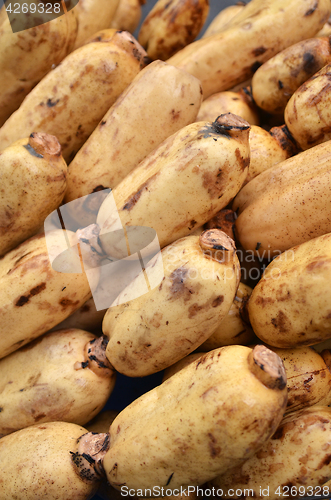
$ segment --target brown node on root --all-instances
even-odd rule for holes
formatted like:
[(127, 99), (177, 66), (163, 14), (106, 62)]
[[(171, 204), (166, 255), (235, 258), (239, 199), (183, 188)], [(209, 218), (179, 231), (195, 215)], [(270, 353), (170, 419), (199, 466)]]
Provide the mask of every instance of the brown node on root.
[(224, 232), (218, 229), (214, 228), (205, 230), (199, 237), (199, 242), (201, 250), (207, 255), (216, 260), (220, 262), (227, 262), (232, 259), (235, 253), (236, 249), (234, 241)]
[(40, 132), (33, 132), (30, 136), (28, 145), (39, 155), (43, 157), (46, 156), (61, 156), (61, 146), (58, 140), (55, 136), (46, 133)]
[(84, 350), (84, 361), (76, 363), (74, 367), (76, 370), (88, 368), (92, 370), (96, 375), (103, 377), (110, 377), (116, 372), (108, 360), (106, 356), (106, 350), (108, 342), (108, 338), (102, 335), (101, 337), (92, 340), (87, 343)]
[(106, 476), (103, 468), (103, 459), (110, 446), (110, 437), (109, 433), (100, 433), (98, 434), (90, 432), (81, 436), (77, 441), (78, 445), (77, 452), (70, 452), (72, 461), (76, 472), (82, 480), (88, 482), (99, 481)]
[(250, 371), (268, 388), (282, 390), (286, 387), (287, 379), (284, 365), (280, 357), (274, 352), (262, 345), (256, 345), (250, 353), (248, 357), (248, 363)]

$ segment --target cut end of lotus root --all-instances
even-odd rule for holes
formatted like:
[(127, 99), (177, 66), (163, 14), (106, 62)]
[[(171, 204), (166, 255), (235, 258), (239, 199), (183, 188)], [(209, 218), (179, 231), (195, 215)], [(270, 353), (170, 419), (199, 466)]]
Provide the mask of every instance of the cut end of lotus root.
[(234, 241), (225, 233), (217, 228), (205, 230), (200, 236), (199, 241), (200, 247), (203, 252), (219, 262), (228, 261), (231, 256), (235, 253), (236, 249)]
[(103, 459), (110, 446), (110, 437), (109, 433), (100, 433), (98, 434), (90, 432), (81, 436), (78, 440), (78, 448), (77, 452), (70, 452), (72, 461), (76, 472), (83, 481), (92, 482), (100, 481), (105, 475), (103, 467)]
[(250, 131), (251, 126), (248, 122), (239, 116), (232, 113), (226, 113), (219, 116), (213, 123), (214, 128), (220, 133), (228, 133), (231, 135), (232, 131), (237, 133), (239, 131)]
[(29, 145), (37, 154), (43, 156), (41, 157), (48, 156), (54, 156), (58, 157), (61, 156), (61, 146), (58, 140), (55, 136), (46, 133), (40, 132), (33, 132), (29, 138)]
[(268, 388), (282, 390), (286, 387), (287, 379), (284, 365), (280, 357), (275, 353), (263, 345), (257, 345), (250, 353), (248, 357), (249, 370)]

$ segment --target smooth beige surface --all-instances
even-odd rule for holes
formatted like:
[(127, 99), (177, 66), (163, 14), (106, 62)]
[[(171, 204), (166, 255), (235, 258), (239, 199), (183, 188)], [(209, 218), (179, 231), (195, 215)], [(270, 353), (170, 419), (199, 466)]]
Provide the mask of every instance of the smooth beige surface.
[(247, 183), (262, 172), (283, 161), (284, 161), (291, 156), (291, 152), (287, 147), (287, 143), (277, 141), (277, 138), (272, 136), (271, 134), (264, 129), (260, 127), (252, 125), (249, 136), (250, 152), (250, 163), (247, 177), (245, 183)]
[[(166, 368), (190, 353), (209, 337), (228, 312), (233, 302), (239, 281), (240, 267), (233, 245), (230, 251), (218, 252), (218, 261), (200, 248), (198, 236), (190, 236), (179, 240), (164, 249), (161, 255), (164, 273), (161, 284), (132, 301), (126, 299), (144, 278), (143, 274), (139, 275), (118, 297), (107, 312), (103, 321), (103, 332), (109, 339), (106, 352), (107, 358), (117, 371), (129, 376), (145, 376)], [(154, 267), (156, 259), (154, 257), (145, 268), (149, 281), (153, 283), (153, 272), (157, 280), (158, 266)]]
[[(251, 498), (255, 492), (255, 498), (269, 500), (276, 500), (286, 494), (291, 495), (291, 486), (294, 494), (296, 488), (300, 496), (323, 496), (322, 486), (331, 476), (329, 461), (331, 442), (331, 409), (326, 407), (310, 408), (294, 412), (285, 417), (273, 437), (261, 448), (259, 452), (244, 464), (212, 481), (211, 486), (222, 488), (225, 493), (228, 489), (237, 490), (242, 490), (243, 496), (238, 497), (235, 493), (231, 498)], [(288, 484), (288, 489), (284, 486)], [(225, 499), (230, 497), (225, 495)], [(267, 489), (269, 485), (269, 494)]]
[(96, 491), (97, 483), (82, 480), (75, 471), (71, 461), (71, 452), (75, 453), (77, 449), (77, 439), (87, 432), (84, 428), (71, 423), (53, 422), (33, 426), (4, 437), (0, 441), (0, 461), (1, 473), (0, 480), (1, 494), (5, 500), (46, 500), (85, 500), (91, 498)]
[[(0, 10), (0, 42), (1, 46), (0, 57), (0, 127), (20, 105), (25, 97), (40, 80), (51, 70), (53, 65), (58, 65), (72, 49), (77, 35), (78, 26), (77, 22), (76, 9), (72, 9), (65, 15), (23, 31), (13, 32), (5, 7)], [(29, 11), (26, 15), (21, 11), (16, 23), (23, 24), (22, 17), (26, 17), (27, 21), (31, 21), (31, 17), (42, 17), (37, 13), (33, 15), (30, 11), (34, 8), (30, 4), (38, 4), (33, 0), (27, 0), (26, 4)], [(15, 20), (11, 20), (15, 30)]]
[(322, 27), (330, 15), (331, 7), (329, 0), (320, 0), (316, 5), (316, 0), (251, 0), (241, 12), (235, 16), (221, 32), (188, 45), (168, 60), (169, 63), (185, 70), (197, 77), (201, 82), (205, 98), (214, 93), (229, 89), (251, 77), (260, 65), (285, 48), (301, 40), (314, 36)]
[(138, 40), (141, 45), (145, 47), (148, 55), (153, 60), (158, 59), (165, 60), (192, 42), (197, 37), (207, 18), (209, 11), (209, 4), (208, 0), (197, 0), (193, 2), (189, 0), (158, 0), (147, 15), (142, 24), (138, 36)]
[(162, 381), (163, 382), (179, 371), (198, 359), (203, 355), (207, 353), (205, 352), (195, 352), (186, 356), (177, 362), (170, 366), (164, 371), (164, 375)]
[(330, 76), (331, 74), (331, 64), (327, 64), (314, 75), (298, 88), (289, 101), (285, 109), (285, 122), (290, 132), (300, 147), (305, 150), (322, 143), (330, 140), (331, 136), (329, 123), (331, 118)]
[[(199, 81), (187, 73), (161, 61), (155, 61), (149, 65), (138, 74), (105, 115), (100, 123), (69, 165), (68, 187), (65, 198), (66, 203), (102, 188), (115, 188), (139, 163), (168, 137), (195, 120), (202, 100), (201, 89)], [(86, 213), (83, 206), (78, 210), (76, 202), (74, 211), (79, 214), (79, 222), (88, 224), (95, 221), (95, 214)]]
[(0, 149), (3, 149), (20, 138), (27, 137), (33, 132), (46, 132), (56, 136), (61, 144), (63, 157), (67, 162), (71, 160), (92, 132), (104, 115), (141, 69), (140, 60), (145, 54), (130, 34), (117, 32), (109, 43), (89, 43), (70, 54), (54, 69), (46, 75), (30, 93), (19, 108), (0, 130)]
[(105, 405), (115, 384), (115, 376), (105, 371), (103, 377), (92, 371), (87, 363), (86, 368), (77, 368), (78, 364), (83, 361), (88, 361), (85, 350), (87, 344), (96, 337), (88, 332), (76, 329), (70, 329), (55, 332), (43, 336), (8, 356), (0, 360), (0, 386), (2, 411), (0, 413), (0, 437), (25, 427), (46, 422), (57, 421), (70, 422), (83, 425), (95, 416)]
[(230, 5), (230, 6), (220, 11), (219, 15), (216, 15), (209, 25), (202, 37), (203, 38), (213, 35), (223, 30), (226, 25), (240, 12), (241, 12), (245, 5), (240, 5), (238, 1), (238, 4), (234, 5)]
[(331, 61), (331, 49), (328, 36), (321, 38), (314, 38), (301, 41), (285, 49), (265, 63), (257, 70), (252, 79), (252, 89), (254, 100), (260, 108), (270, 113), (279, 114), (284, 113), (285, 108), (289, 100), (295, 91), (314, 74)]
[[(227, 205), (239, 190), (246, 178), (249, 159), (249, 150), (248, 139), (249, 123), (240, 121), (238, 128), (230, 124), (241, 119), (233, 115), (225, 115), (224, 126), (228, 123), (229, 131), (207, 122), (194, 123), (185, 127), (165, 140), (160, 146), (146, 157), (112, 192), (123, 227), (140, 225), (152, 227), (157, 233), (161, 248), (181, 237), (188, 235), (192, 230), (201, 226)], [(107, 251), (106, 234), (118, 225), (117, 214), (111, 214), (112, 197), (105, 199), (99, 210), (97, 221), (101, 230), (103, 248)], [(114, 236), (112, 242), (110, 252), (114, 251)]]
[[(63, 237), (61, 231), (48, 234), (48, 247), (44, 235), (39, 235), (28, 240), (4, 256), (0, 262), (0, 321), (1, 325), (0, 346), (0, 358), (4, 357), (44, 333), (67, 317), (87, 301), (91, 296), (90, 286), (85, 273), (81, 272), (58, 272), (53, 269), (50, 261), (48, 251), (58, 247)], [(79, 258), (74, 254), (75, 258), (72, 264), (77, 264), (82, 270)], [(99, 278), (98, 269), (91, 278), (97, 282)], [(69, 237), (74, 233), (66, 232)], [(65, 262), (69, 264), (67, 255)]]
[(203, 351), (208, 351), (226, 345), (248, 345), (253, 342), (255, 337), (253, 332), (249, 325), (242, 320), (241, 313), (241, 308), (246, 300), (247, 301), (252, 291), (250, 287), (242, 283), (240, 283), (235, 296), (234, 300), (228, 313), (221, 321), (214, 333), (198, 348)]
[(219, 115), (230, 112), (239, 116), (246, 120), (246, 121), (252, 125), (259, 125), (259, 117), (257, 111), (254, 107), (253, 103), (248, 101), (244, 92), (223, 91), (212, 95), (202, 102), (196, 121), (214, 121)]
[(74, 48), (78, 48), (84, 44), (86, 39), (88, 38), (98, 31), (109, 27), (119, 4), (119, 0), (79, 0), (79, 1), (75, 8), (78, 19), (78, 32)]
[(239, 215), (236, 221), (236, 235), (244, 248), (267, 258), (273, 257), (294, 246), (331, 231), (331, 193), (330, 189), (331, 175), (331, 140), (284, 161), (270, 168), (253, 179), (239, 192), (233, 203), (233, 209), (238, 211)]
[(142, 13), (141, 6), (146, 1), (142, 0), (120, 0), (117, 8), (113, 18), (110, 24), (111, 28), (128, 31), (132, 34), (136, 29), (140, 23)]
[(328, 292), (331, 275), (331, 232), (297, 246), (281, 254), (269, 264), (262, 278), (252, 292), (248, 305), (249, 318), (256, 335), (264, 342), (272, 346), (287, 348), (318, 343), (331, 337), (331, 310)]
[(102, 42), (108, 42), (112, 40), (117, 30), (113, 28), (105, 28), (105, 29), (97, 31), (91, 36), (85, 40), (84, 45), (89, 44), (87, 43)]
[(52, 211), (58, 208), (64, 196), (67, 183), (67, 166), (61, 154), (60, 146), (55, 137), (43, 136), (45, 141), (52, 139), (60, 148), (53, 154), (39, 154), (29, 145), (29, 139), (22, 139), (7, 148), (0, 153), (0, 176), (1, 180), (0, 197), (0, 257), (20, 243), (35, 234), (46, 218)]
[[(115, 419), (110, 430), (111, 445), (104, 459), (104, 466), (108, 479), (114, 487), (118, 487), (124, 483), (133, 488), (145, 488), (159, 485), (174, 488), (187, 485), (201, 485), (232, 466), (239, 465), (256, 451), (271, 435), (280, 423), (287, 399), (287, 389), (269, 389), (249, 370), (248, 359), (252, 349), (241, 346), (228, 346), (208, 353), (126, 407)], [(135, 454), (131, 453), (134, 445)]]
[(288, 400), (286, 412), (296, 411), (308, 406), (321, 405), (322, 401), (326, 399), (330, 402), (331, 382), (331, 374), (323, 358), (313, 348), (304, 346), (284, 349), (271, 347), (272, 350), (277, 353), (283, 361), (286, 371), (287, 376)]

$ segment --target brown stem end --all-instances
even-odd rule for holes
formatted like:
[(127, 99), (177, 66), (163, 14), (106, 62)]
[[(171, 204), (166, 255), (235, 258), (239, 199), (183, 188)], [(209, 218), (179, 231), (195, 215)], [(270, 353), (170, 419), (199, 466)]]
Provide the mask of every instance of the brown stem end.
[(48, 156), (61, 157), (61, 146), (58, 140), (55, 136), (46, 133), (40, 132), (33, 132), (29, 138), (29, 146), (39, 155), (44, 156)]
[(267, 387), (271, 389), (282, 390), (286, 387), (287, 379), (284, 365), (280, 357), (275, 353), (263, 345), (256, 345), (250, 353), (248, 357), (248, 363), (250, 371)]
[(114, 375), (115, 371), (113, 367), (108, 360), (106, 356), (106, 350), (109, 339), (103, 335), (100, 337), (92, 340), (86, 344), (84, 354), (85, 352), (85, 360), (76, 364), (74, 369), (83, 369), (88, 368), (92, 370), (96, 375), (103, 377), (110, 377)]
[(81, 436), (78, 440), (78, 448), (77, 452), (70, 452), (73, 464), (78, 475), (84, 480), (88, 482), (99, 481), (106, 476), (103, 467), (103, 459), (110, 446), (110, 437), (109, 433), (102, 433), (98, 434), (90, 432)]
[(212, 124), (214, 128), (218, 133), (222, 134), (226, 134), (231, 136), (233, 133), (237, 134), (238, 132), (249, 131), (251, 127), (247, 121), (240, 117), (232, 113), (226, 113), (219, 116)]
[(205, 230), (199, 237), (199, 242), (201, 250), (206, 254), (219, 261), (219, 262), (228, 261), (231, 254), (231, 256), (235, 253), (236, 249), (234, 241), (224, 232), (218, 229), (214, 228)]

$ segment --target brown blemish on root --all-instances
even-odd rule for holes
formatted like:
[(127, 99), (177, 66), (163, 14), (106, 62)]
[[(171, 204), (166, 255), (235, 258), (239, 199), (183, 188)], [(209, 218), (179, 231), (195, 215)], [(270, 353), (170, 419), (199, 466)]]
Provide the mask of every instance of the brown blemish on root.
[(150, 319), (150, 324), (156, 328), (159, 328), (161, 325), (161, 321), (163, 317), (163, 314), (156, 312), (153, 316), (151, 320)]
[(70, 300), (72, 299), (66, 298), (64, 298), (60, 300), (59, 303), (62, 307), (62, 311), (63, 311), (69, 307), (75, 308), (78, 306), (79, 302), (79, 300), (75, 301)]
[(284, 312), (283, 311), (279, 311), (277, 317), (271, 319), (271, 323), (272, 323), (274, 327), (278, 329), (280, 333), (284, 333), (288, 332), (288, 324), (287, 326), (288, 319)]
[(217, 307), (222, 304), (224, 300), (224, 296), (220, 295), (222, 296), (219, 296), (215, 299), (213, 300), (212, 304), (211, 304), (213, 308)]
[(317, 72), (320, 68), (320, 64), (319, 63), (316, 59), (314, 54), (310, 52), (305, 52), (303, 56), (303, 60), (302, 67), (305, 73), (309, 74), (307, 75), (312, 75)]
[(173, 121), (175, 121), (179, 119), (181, 112), (179, 111), (175, 111), (175, 109), (172, 109), (171, 112), (171, 116)]
[(212, 433), (208, 433), (209, 441), (208, 443), (211, 457), (214, 458), (220, 455), (221, 451), (221, 447), (219, 446), (217, 446), (217, 441), (215, 437), (214, 437)]
[(211, 199), (218, 198), (220, 198), (223, 192), (223, 188), (222, 171), (220, 168), (219, 170), (216, 174), (216, 176), (214, 172), (206, 171), (204, 172), (202, 176), (203, 180), (203, 186), (207, 191)]
[(249, 166), (250, 162), (250, 158), (248, 157), (244, 158), (241, 154), (239, 148), (236, 148), (235, 153), (237, 161), (239, 164), (242, 170), (244, 170)]
[(329, 264), (331, 261), (330, 259), (326, 260), (315, 260), (311, 262), (306, 266), (306, 270), (310, 272), (315, 272), (313, 271), (320, 270), (325, 264)]
[(322, 467), (327, 466), (331, 463), (331, 454), (327, 454), (320, 462), (317, 467), (317, 470), (320, 470)]
[(42, 342), (43, 338), (44, 337), (39, 337), (31, 341), (26, 345), (20, 348), (21, 352), (24, 352), (29, 350), (33, 348), (41, 342)]
[(41, 420), (41, 419), (46, 417), (46, 414), (44, 413), (40, 413), (42, 414), (39, 414), (35, 416), (34, 417), (35, 422), (37, 422)]
[(255, 299), (255, 303), (258, 305), (262, 305), (260, 306), (264, 307), (269, 303), (273, 303), (276, 301), (270, 297), (259, 296)]
[(41, 284), (31, 289), (28, 295), (22, 296), (16, 301), (15, 306), (20, 307), (21, 307), (27, 303), (29, 302), (30, 298), (40, 293), (44, 290), (46, 289), (46, 283), (41, 283)]
[(209, 310), (212, 308), (219, 307), (217, 306), (221, 305), (224, 300), (224, 296), (219, 296), (215, 298), (211, 298), (204, 304), (200, 305), (197, 303), (195, 303), (190, 306), (188, 310), (188, 318), (190, 319), (194, 317), (202, 310)]
[(123, 207), (123, 210), (130, 210), (133, 208), (140, 198), (144, 190), (145, 191), (149, 192), (148, 187), (155, 179), (159, 174), (159, 171), (152, 176), (145, 182), (143, 183), (133, 196), (130, 197)]
[(185, 282), (187, 275), (189, 271), (188, 269), (182, 266), (182, 267), (176, 269), (170, 274), (169, 279), (171, 281), (170, 292), (172, 299), (177, 299), (181, 296), (185, 302), (191, 299), (191, 295), (195, 292), (188, 287)]
[(252, 53), (254, 57), (258, 57), (260, 55), (264, 54), (267, 50), (268, 49), (262, 46), (261, 46), (257, 48), (252, 51)]
[(304, 15), (304, 17), (310, 16), (311, 15), (315, 12), (318, 7), (319, 2), (317, 1), (319, 0), (316, 0), (316, 1), (313, 7), (307, 11), (306, 12)]
[(66, 418), (74, 403), (74, 401), (63, 388), (55, 388), (46, 383), (40, 383), (36, 380), (31, 383), (29, 387), (23, 388), (28, 391), (25, 397), (23, 396), (21, 399), (17, 410), (26, 415), (31, 424), (34, 422), (38, 422), (43, 419), (47, 418), (48, 421), (60, 421)]
[(194, 317), (199, 311), (205, 308), (205, 306), (201, 306), (196, 303), (195, 303), (191, 305), (188, 310), (188, 318), (190, 319)]

